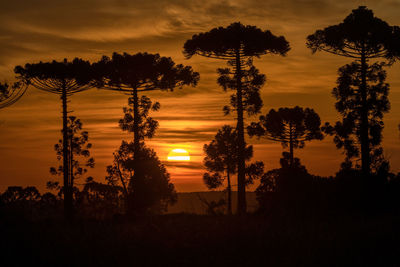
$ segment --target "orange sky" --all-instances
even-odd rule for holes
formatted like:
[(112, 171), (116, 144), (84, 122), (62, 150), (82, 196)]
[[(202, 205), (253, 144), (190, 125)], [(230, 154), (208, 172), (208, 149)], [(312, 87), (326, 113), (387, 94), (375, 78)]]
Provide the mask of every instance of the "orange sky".
[[(201, 74), (200, 84), (195, 88), (186, 88), (173, 92), (155, 92), (148, 94), (152, 100), (161, 102), (161, 110), (151, 115), (161, 123), (156, 135), (148, 144), (157, 151), (159, 157), (164, 161), (172, 148), (186, 148), (192, 157), (191, 163), (166, 163), (178, 191), (194, 191), (205, 190), (202, 180), (202, 146), (210, 141), (223, 124), (234, 124), (234, 116), (223, 116), (222, 107), (229, 103), (229, 93), (225, 93), (216, 83), (216, 68), (226, 66), (224, 62), (200, 57), (185, 60), (182, 54), (183, 43), (195, 33), (207, 31), (216, 26), (226, 26), (236, 21), (270, 30), (277, 35), (283, 35), (290, 42), (291, 50), (286, 57), (268, 55), (254, 61), (256, 66), (267, 76), (267, 82), (262, 91), (262, 98), (264, 102), (263, 115), (271, 108), (299, 105), (314, 108), (323, 121), (335, 122), (338, 117), (331, 92), (335, 85), (337, 68), (351, 61), (345, 58), (322, 53), (313, 54), (305, 45), (306, 36), (321, 28), (341, 22), (357, 5), (366, 5), (380, 18), (392, 25), (400, 25), (400, 2), (396, 0), (363, 1), (327, 0), (275, 0), (271, 1), (243, 0), (230, 1), (210, 0), (201, 1), (177, 0), (132, 1), (124, 0), (31, 0), (0, 1), (0, 81), (13, 80), (13, 67), (19, 64), (79, 57), (93, 61), (97, 60), (103, 55), (111, 55), (112, 51), (133, 53), (142, 52), (159, 53), (163, 56), (171, 56), (175, 62), (190, 65)], [(0, 192), (10, 185), (35, 185), (43, 191), (46, 181), (52, 179), (48, 168), (57, 164), (53, 147), (60, 137), (61, 117), (60, 99), (56, 96), (30, 88), (24, 97), (13, 106), (0, 110)], [(122, 106), (127, 104), (126, 96), (113, 92), (94, 89), (71, 97), (70, 109), (83, 123), (93, 145), (92, 154), (96, 162), (96, 167), (88, 173), (99, 181), (104, 181), (106, 166), (112, 163), (112, 152), (117, 149), (123, 139), (127, 140), (132, 136), (118, 129), (118, 121), (122, 116)], [(386, 157), (390, 159), (393, 171), (400, 171), (400, 141), (397, 125), (400, 121), (400, 63), (396, 63), (388, 72), (388, 81), (391, 86), (389, 97), (392, 107), (389, 114), (385, 115), (384, 145)], [(324, 140), (307, 143), (304, 149), (295, 151), (312, 174), (319, 175), (334, 175), (344, 157), (329, 137)], [(249, 139), (255, 148), (255, 160), (263, 160), (267, 170), (278, 167), (282, 148), (280, 144), (263, 140)], [(257, 116), (246, 120), (250, 122), (257, 120)]]

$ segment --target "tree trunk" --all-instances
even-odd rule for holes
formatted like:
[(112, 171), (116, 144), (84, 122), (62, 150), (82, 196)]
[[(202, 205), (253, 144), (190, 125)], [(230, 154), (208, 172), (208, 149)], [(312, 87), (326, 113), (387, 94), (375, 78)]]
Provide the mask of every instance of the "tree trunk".
[(367, 95), (367, 83), (366, 78), (367, 66), (364, 48), (363, 47), (361, 55), (361, 85), (360, 89), (361, 97), (360, 124), (360, 131), (361, 153), (361, 157), (362, 171), (363, 175), (368, 176), (370, 173), (370, 160), (369, 137), (369, 127), (368, 118)]
[(289, 151), (290, 161), (290, 166), (292, 169), (294, 160), (293, 143), (293, 129), (291, 123), (289, 125), (289, 133), (290, 137), (289, 144), (290, 153)]
[[(73, 201), (73, 196), (74, 180), (74, 176), (73, 159), (73, 136), (72, 125), (71, 123), (71, 128), (69, 142), (70, 142), (69, 149), (69, 165), (70, 179), (69, 183), (71, 191), (70, 194), (71, 194), (71, 198)], [(72, 206), (72, 214), (73, 212), (73, 204)]]
[(134, 87), (133, 90), (133, 106), (134, 116), (133, 120), (134, 144), (134, 159), (136, 162), (136, 157), (139, 150), (140, 139), (139, 134), (139, 109), (138, 96), (138, 92), (136, 87)]
[(63, 125), (63, 169), (64, 191), (64, 215), (66, 220), (70, 220), (72, 217), (72, 198), (70, 186), (69, 181), (69, 162), (68, 141), (67, 112), (67, 95), (65, 83), (62, 88), (62, 103)]
[(227, 171), (227, 192), (228, 196), (227, 211), (228, 215), (232, 215), (232, 205), (231, 192), (231, 188), (230, 173), (228, 168)]
[(237, 81), (237, 121), (238, 143), (238, 202), (237, 211), (238, 215), (242, 215), (246, 213), (247, 206), (246, 203), (245, 178), (245, 161), (244, 152), (245, 148), (244, 131), (243, 105), (242, 100), (242, 76), (241, 63), (240, 52), (238, 48), (236, 51), (236, 73), (235, 73)]
[(138, 93), (136, 86), (133, 86), (132, 96), (133, 104), (133, 131), (134, 137), (133, 144), (134, 142), (133, 155), (133, 176), (131, 176), (128, 186), (128, 195), (126, 208), (127, 208), (126, 212), (130, 215), (134, 215), (137, 211), (136, 209), (138, 208), (135, 203), (134, 196), (138, 192), (134, 192), (134, 185), (140, 177), (139, 168), (138, 169), (139, 164), (139, 160), (140, 142), (139, 123), (140, 121)]

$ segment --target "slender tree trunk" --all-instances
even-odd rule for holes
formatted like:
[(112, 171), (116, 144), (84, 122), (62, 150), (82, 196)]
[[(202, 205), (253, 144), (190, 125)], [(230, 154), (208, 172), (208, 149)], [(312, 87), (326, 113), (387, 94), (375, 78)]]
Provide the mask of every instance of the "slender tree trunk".
[(290, 135), (289, 145), (290, 153), (289, 151), (290, 161), (290, 167), (293, 167), (294, 158), (293, 145), (293, 131), (291, 123), (289, 125), (289, 137)]
[(69, 181), (69, 162), (68, 141), (67, 112), (67, 96), (66, 87), (63, 83), (62, 94), (62, 103), (63, 125), (63, 169), (64, 191), (64, 215), (67, 220), (70, 220), (72, 216), (72, 200), (70, 192), (71, 191)]
[(369, 136), (369, 127), (368, 118), (367, 95), (367, 83), (366, 78), (367, 66), (365, 52), (363, 47), (361, 55), (361, 80), (362, 78), (360, 90), (361, 96), (361, 107), (360, 114), (361, 118), (360, 127), (360, 131), (361, 153), (361, 157), (362, 171), (363, 175), (368, 176), (370, 173), (370, 159)]
[(121, 170), (120, 169), (119, 163), (117, 159), (116, 163), (117, 161), (118, 172), (122, 186), (123, 186), (123, 191), (125, 199), (127, 199), (128, 195), (128, 192), (125, 181), (124, 181)]
[[(122, 186), (123, 186), (124, 204), (123, 210), (127, 213), (129, 213), (129, 196), (129, 192), (128, 190), (120, 169), (119, 163), (119, 159), (115, 162), (117, 163), (118, 171), (118, 172)], [(128, 185), (129, 187), (129, 184)]]
[(237, 92), (237, 120), (238, 142), (238, 202), (237, 211), (238, 215), (242, 215), (246, 213), (247, 206), (246, 203), (245, 178), (245, 161), (244, 152), (245, 148), (244, 131), (243, 105), (242, 98), (242, 75), (241, 64), (240, 51), (238, 48), (236, 51), (236, 66)]
[(133, 120), (134, 144), (134, 158), (136, 161), (136, 157), (139, 150), (140, 139), (139, 134), (139, 107), (138, 92), (136, 87), (134, 87), (133, 90), (133, 108), (134, 116)]
[(227, 188), (228, 200), (227, 211), (228, 215), (232, 215), (232, 202), (231, 193), (231, 189), (230, 172), (228, 167), (227, 172)]
[(133, 168), (134, 170), (133, 175), (130, 180), (128, 186), (128, 195), (126, 209), (127, 214), (134, 215), (137, 208), (135, 204), (134, 195), (138, 193), (134, 191), (134, 184), (141, 177), (139, 170), (138, 165), (139, 167), (139, 162), (140, 140), (139, 125), (140, 121), (139, 108), (139, 103), (137, 87), (133, 86), (132, 96), (133, 108), (133, 131), (134, 137), (133, 144), (134, 142), (133, 161)]
[[(72, 129), (71, 127), (69, 142), (70, 142), (69, 149), (69, 156), (70, 154), (69, 161), (69, 165), (70, 179), (69, 183), (71, 191), (71, 197), (73, 201), (73, 195), (74, 181), (74, 177), (73, 160), (73, 134)], [(71, 126), (72, 128), (72, 123)], [(73, 210), (73, 205), (72, 208)]]

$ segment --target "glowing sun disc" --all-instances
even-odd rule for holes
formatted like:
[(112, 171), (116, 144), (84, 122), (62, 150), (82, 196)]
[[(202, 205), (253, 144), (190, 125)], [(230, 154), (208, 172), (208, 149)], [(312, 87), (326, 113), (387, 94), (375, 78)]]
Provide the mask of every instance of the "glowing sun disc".
[(168, 161), (190, 161), (190, 156), (188, 152), (184, 149), (174, 149), (170, 151), (167, 157)]

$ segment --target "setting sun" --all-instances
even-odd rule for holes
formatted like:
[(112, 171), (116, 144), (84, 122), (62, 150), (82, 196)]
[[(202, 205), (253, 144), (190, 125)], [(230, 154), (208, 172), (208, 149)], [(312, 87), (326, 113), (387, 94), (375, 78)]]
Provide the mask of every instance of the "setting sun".
[(170, 151), (167, 157), (168, 161), (190, 161), (190, 156), (187, 150), (177, 148), (179, 149), (174, 149)]

